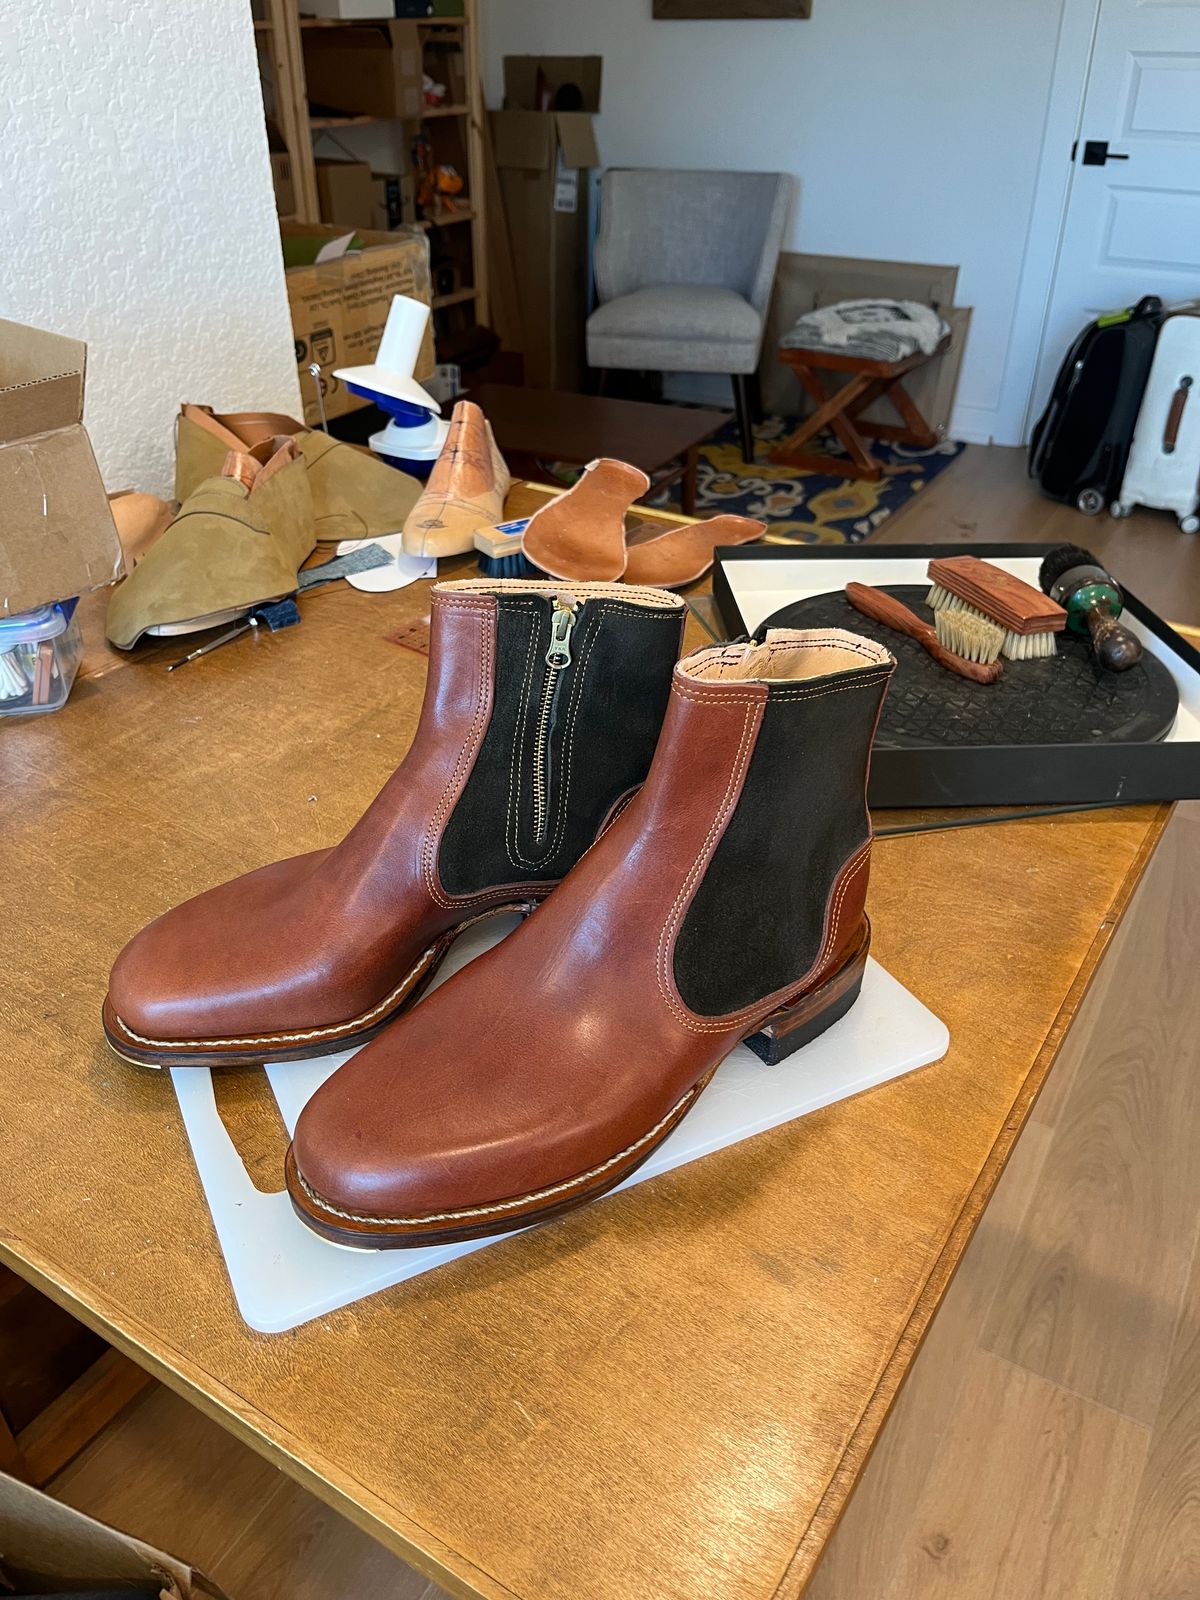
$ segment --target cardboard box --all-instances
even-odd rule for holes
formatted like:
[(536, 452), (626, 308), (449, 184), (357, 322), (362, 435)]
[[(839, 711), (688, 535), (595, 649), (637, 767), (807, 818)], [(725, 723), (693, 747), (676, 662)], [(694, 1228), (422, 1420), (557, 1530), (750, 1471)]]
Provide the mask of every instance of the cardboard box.
[(0, 534), (0, 615), (16, 614), (107, 585), (124, 575), (122, 552), (90, 441), (82, 423), (86, 357), (85, 343), (12, 322), (0, 320), (0, 503), (3, 507), (3, 530)]
[(317, 159), (315, 163), (317, 187), (321, 222), (355, 228), (373, 225), (375, 195), (370, 165), (365, 162), (343, 160)]
[(271, 152), (270, 161), (277, 213), (282, 217), (289, 217), (294, 215), (297, 209), (291, 159), (287, 152)]
[(423, 108), (423, 63), (419, 28), (417, 22), (394, 20), (333, 28), (303, 29), (304, 63), (309, 103), (338, 113), (389, 118), (418, 118)]
[(416, 205), (416, 175), (410, 170), (404, 173), (372, 172), (373, 205), (371, 227), (377, 231), (390, 231), (402, 226), (412, 226), (417, 222)]
[[(350, 250), (333, 260), (289, 269), (285, 274), (291, 311), (305, 420), (313, 426), (320, 422), (316, 383), (308, 368), (315, 361), (321, 368), (325, 415), (330, 419), (361, 407), (365, 402), (349, 394), (332, 373), (334, 367), (370, 364), (374, 359), (394, 294), (401, 293), (430, 303), (431, 293), (428, 238), (423, 230), (405, 229), (395, 233), (358, 229), (353, 236), (364, 248)], [(346, 232), (335, 225), (283, 224), (282, 232), (291, 236), (319, 236), (333, 242)], [(427, 330), (415, 376), (420, 381), (432, 375), (436, 366), (431, 328)]]
[[(600, 166), (592, 114), (599, 110), (602, 60), (598, 57), (506, 57), (504, 62), (505, 109), (491, 113), (490, 130), (518, 292), (526, 382), (529, 386), (573, 390), (580, 388), (585, 370), (584, 335), (588, 273), (589, 229), (587, 170)], [(582, 102), (579, 110), (544, 111), (533, 108), (543, 89), (554, 95), (571, 85), (571, 98)]]
[(441, 58), (437, 63), (439, 74), (446, 83), (449, 103), (453, 105), (465, 105), (468, 101), (468, 83), (465, 54), (461, 47), (442, 52)]
[[(948, 431), (971, 318), (971, 308), (954, 306), (958, 268), (944, 265), (821, 256), (787, 252), (780, 255), (766, 326), (759, 376), (765, 412), (789, 417), (807, 415), (813, 406), (793, 372), (778, 361), (777, 352), (783, 335), (807, 311), (849, 299), (884, 297), (913, 300), (935, 307), (951, 329), (952, 341), (946, 352), (907, 376), (903, 383), (932, 428), (941, 437)], [(891, 423), (898, 420), (889, 403), (881, 399), (862, 413), (866, 419)], [(825, 375), (827, 388), (834, 389), (833, 374)]]
[[(596, 56), (506, 56), (503, 63), (504, 81), (504, 108), (547, 112), (561, 95), (574, 102), (560, 107), (564, 112), (593, 114), (600, 111), (603, 57)], [(552, 104), (542, 103), (542, 90), (549, 94)]]
[(82, 1588), (159, 1594), (162, 1600), (225, 1600), (224, 1592), (203, 1575), (179, 1559), (112, 1528), (10, 1476), (0, 1473), (0, 1550), (5, 1574), (23, 1594), (74, 1591)]

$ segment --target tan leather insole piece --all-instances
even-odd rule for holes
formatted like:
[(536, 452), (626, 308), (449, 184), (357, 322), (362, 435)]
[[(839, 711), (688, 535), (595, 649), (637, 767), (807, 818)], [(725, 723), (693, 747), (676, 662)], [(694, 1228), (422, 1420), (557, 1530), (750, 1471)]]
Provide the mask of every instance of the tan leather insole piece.
[(894, 659), (886, 648), (867, 638), (840, 628), (799, 630), (771, 628), (762, 644), (733, 644), (702, 651), (680, 663), (680, 670), (690, 677), (705, 680), (751, 680), (775, 682), (811, 679), (851, 670), (886, 665)]
[(647, 541), (638, 541), (628, 546), (625, 576), (627, 581), (669, 587), (685, 584), (699, 578), (712, 565), (714, 549), (720, 545), (738, 545), (760, 538), (767, 528), (761, 521), (729, 514), (712, 517), (690, 525), (673, 528)]
[(535, 512), (523, 534), (523, 550), (538, 567), (558, 578), (605, 582), (620, 578), (626, 567), (625, 514), (631, 504), (648, 490), (651, 482), (645, 473), (623, 462), (604, 457), (586, 468), (574, 486)]

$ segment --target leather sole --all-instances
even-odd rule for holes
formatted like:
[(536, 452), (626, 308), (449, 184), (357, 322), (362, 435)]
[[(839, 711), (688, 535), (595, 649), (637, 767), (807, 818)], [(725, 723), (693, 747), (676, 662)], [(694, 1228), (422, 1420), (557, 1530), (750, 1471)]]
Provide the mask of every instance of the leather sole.
[[(681, 1122), (715, 1074), (719, 1062), (671, 1108), (664, 1118), (626, 1149), (577, 1177), (535, 1192), (492, 1204), (426, 1216), (373, 1218), (334, 1208), (309, 1186), (297, 1168), (292, 1147), (285, 1160), (285, 1181), (293, 1207), (302, 1221), (315, 1232), (340, 1245), (369, 1250), (427, 1247), (491, 1237), (554, 1219), (610, 1192), (641, 1166)], [(862, 941), (841, 968), (816, 989), (768, 1017), (743, 1037), (743, 1042), (768, 1064), (776, 1064), (819, 1036), (849, 1011), (859, 996), (870, 944), (869, 925)]]
[(440, 936), (424, 951), (399, 985), (363, 1014), (340, 1023), (288, 1032), (276, 1032), (225, 1039), (160, 1040), (138, 1035), (119, 1017), (107, 995), (102, 1008), (102, 1022), (107, 1042), (116, 1055), (131, 1064), (147, 1068), (257, 1066), (353, 1051), (380, 1033), (421, 997), (455, 942), (466, 929), (489, 917), (516, 912), (526, 917), (537, 902), (527, 899), (499, 906), (464, 921)]

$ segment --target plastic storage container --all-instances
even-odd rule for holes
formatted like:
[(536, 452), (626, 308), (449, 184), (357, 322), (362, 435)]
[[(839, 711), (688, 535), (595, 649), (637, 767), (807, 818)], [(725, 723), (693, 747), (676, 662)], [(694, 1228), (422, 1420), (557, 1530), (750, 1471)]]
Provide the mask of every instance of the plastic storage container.
[(82, 643), (72, 600), (0, 619), (0, 715), (33, 714), (58, 710), (67, 700), (78, 668)]

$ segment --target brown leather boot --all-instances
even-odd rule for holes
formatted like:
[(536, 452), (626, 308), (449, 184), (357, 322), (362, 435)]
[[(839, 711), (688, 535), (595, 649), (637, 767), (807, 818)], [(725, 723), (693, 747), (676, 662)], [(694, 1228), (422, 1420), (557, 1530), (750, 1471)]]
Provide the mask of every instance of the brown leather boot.
[(521, 1228), (600, 1196), (626, 1178), (677, 1125), (730, 1049), (743, 1040), (765, 1059), (779, 1061), (847, 1012), (859, 992), (870, 936), (864, 912), (871, 834), (864, 791), (871, 745), (893, 659), (883, 647), (856, 634), (832, 630), (770, 631), (764, 643), (707, 648), (678, 663), (659, 747), (646, 785), (554, 895), (508, 938), (464, 969), (333, 1075), (304, 1108), (287, 1162), (287, 1183), (298, 1215), (315, 1230), (337, 1241), (376, 1248), (444, 1243)]
[(648, 588), (466, 579), (433, 587), (430, 667), (421, 718), (412, 746), (396, 772), (342, 844), (259, 869), (200, 895), (151, 923), (127, 945), (114, 966), (103, 1014), (106, 1035), (117, 1054), (145, 1066), (215, 1065), (305, 1058), (354, 1048), (381, 1030), (421, 993), (459, 931), (482, 917), (504, 910), (528, 911), (562, 878), (648, 771), (667, 703), (686, 608), (678, 597)]

